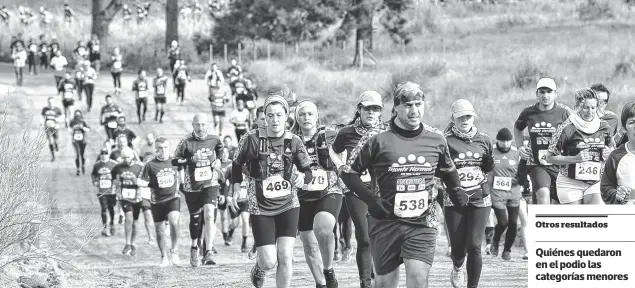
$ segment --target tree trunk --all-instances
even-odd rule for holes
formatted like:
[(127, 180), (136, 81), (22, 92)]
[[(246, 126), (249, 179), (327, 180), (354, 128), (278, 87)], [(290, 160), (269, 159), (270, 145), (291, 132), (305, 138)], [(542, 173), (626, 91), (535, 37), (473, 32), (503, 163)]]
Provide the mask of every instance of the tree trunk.
[(169, 47), (171, 42), (174, 40), (178, 40), (178, 19), (180, 14), (178, 10), (178, 0), (167, 0), (166, 7), (166, 28), (165, 47)]
[(356, 65), (359, 58), (359, 52), (364, 50), (359, 46), (359, 41), (363, 41), (363, 45), (368, 51), (372, 51), (373, 43), (373, 33), (372, 18), (374, 10), (373, 0), (355, 0), (355, 5), (357, 20), (356, 38), (355, 49), (355, 55), (353, 65)]
[(123, 0), (110, 0), (107, 6), (104, 4), (108, 2), (108, 0), (92, 0), (92, 17), (91, 34), (97, 35), (100, 42), (103, 47), (108, 47), (109, 25), (116, 14), (123, 6)]

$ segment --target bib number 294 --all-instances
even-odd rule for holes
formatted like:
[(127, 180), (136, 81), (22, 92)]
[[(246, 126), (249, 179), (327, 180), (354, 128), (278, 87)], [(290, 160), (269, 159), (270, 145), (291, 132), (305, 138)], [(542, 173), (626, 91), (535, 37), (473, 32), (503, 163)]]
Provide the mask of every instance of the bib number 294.
[(270, 177), (263, 181), (263, 195), (267, 198), (276, 198), (286, 196), (291, 193), (291, 186), (289, 182), (285, 180), (280, 176), (274, 176)]

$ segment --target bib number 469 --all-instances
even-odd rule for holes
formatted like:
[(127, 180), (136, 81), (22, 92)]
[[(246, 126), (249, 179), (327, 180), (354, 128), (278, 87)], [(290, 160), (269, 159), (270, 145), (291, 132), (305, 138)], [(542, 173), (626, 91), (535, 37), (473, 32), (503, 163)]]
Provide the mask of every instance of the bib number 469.
[(262, 182), (263, 191), (263, 195), (267, 198), (275, 198), (287, 196), (291, 193), (291, 186), (289, 182), (285, 180), (279, 175), (273, 176), (266, 179)]
[(276, 182), (270, 182), (266, 188), (266, 190), (273, 192), (278, 191), (284, 190), (289, 188), (289, 183), (286, 181), (280, 181)]

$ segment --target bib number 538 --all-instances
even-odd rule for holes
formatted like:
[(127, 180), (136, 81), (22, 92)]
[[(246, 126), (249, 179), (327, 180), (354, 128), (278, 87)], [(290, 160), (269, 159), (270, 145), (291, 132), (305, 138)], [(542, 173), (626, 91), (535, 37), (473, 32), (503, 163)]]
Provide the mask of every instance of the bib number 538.
[(397, 193), (395, 197), (394, 213), (397, 217), (404, 218), (420, 217), (429, 207), (428, 198), (428, 191), (420, 191), (422, 192), (406, 193)]

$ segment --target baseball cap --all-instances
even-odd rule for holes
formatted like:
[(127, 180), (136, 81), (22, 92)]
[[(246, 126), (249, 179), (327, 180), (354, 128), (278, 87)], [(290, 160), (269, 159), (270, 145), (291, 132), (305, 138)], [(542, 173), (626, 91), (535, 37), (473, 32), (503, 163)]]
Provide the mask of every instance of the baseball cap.
[(541, 78), (538, 82), (536, 87), (536, 91), (537, 90), (541, 88), (548, 88), (555, 91), (556, 89), (556, 85), (555, 81), (551, 78)]
[(452, 115), (455, 119), (463, 116), (468, 115), (477, 116), (472, 104), (467, 100), (463, 99), (458, 99), (460, 100), (456, 100), (451, 106), (451, 109)]
[(359, 95), (357, 102), (357, 105), (368, 106), (378, 106), (383, 107), (383, 104), (382, 97), (379, 93), (375, 91), (369, 90), (370, 91), (365, 91)]
[(102, 150), (101, 148), (100, 154), (107, 155), (108, 155), (108, 151), (109, 153), (108, 149), (103, 148)]

